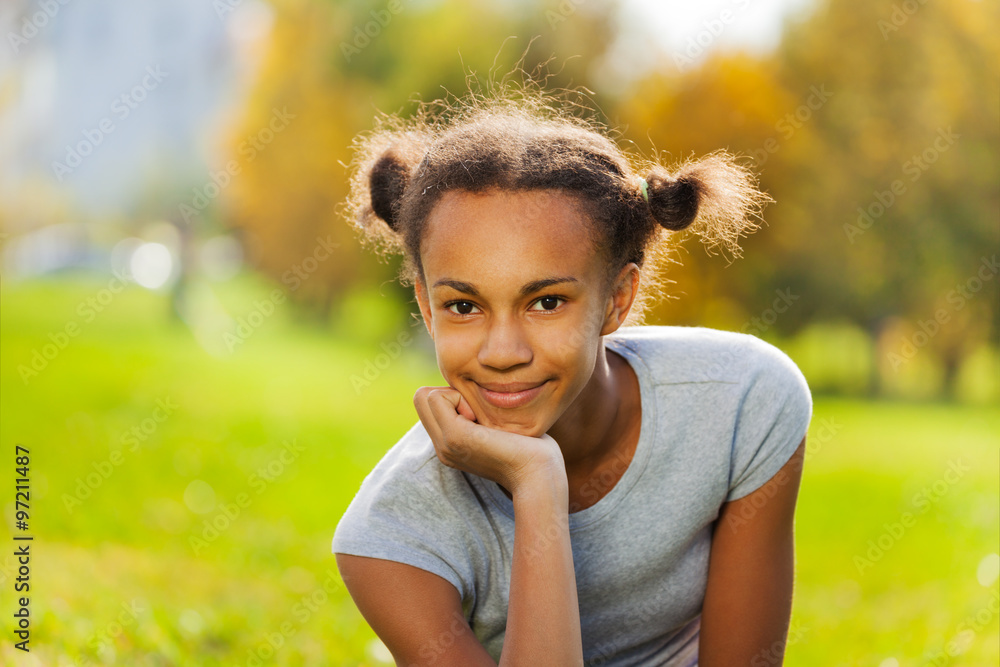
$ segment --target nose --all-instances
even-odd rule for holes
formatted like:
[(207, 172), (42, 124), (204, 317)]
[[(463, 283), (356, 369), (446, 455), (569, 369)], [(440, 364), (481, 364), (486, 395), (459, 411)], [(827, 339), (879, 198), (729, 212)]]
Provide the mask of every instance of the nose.
[(480, 364), (499, 370), (504, 370), (512, 367), (530, 362), (533, 357), (532, 348), (520, 322), (513, 316), (497, 316), (491, 320), (486, 329), (483, 341), (479, 348), (478, 360)]

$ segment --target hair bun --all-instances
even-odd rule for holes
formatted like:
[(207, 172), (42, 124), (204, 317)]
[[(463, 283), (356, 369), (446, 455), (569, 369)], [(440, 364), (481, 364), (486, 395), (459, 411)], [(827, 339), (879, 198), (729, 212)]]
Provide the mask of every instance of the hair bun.
[(702, 182), (694, 176), (689, 174), (674, 177), (655, 172), (646, 177), (648, 192), (648, 201), (653, 217), (661, 226), (673, 231), (683, 230), (692, 224), (697, 217), (703, 192)]
[(393, 231), (397, 231), (396, 205), (402, 196), (410, 177), (410, 166), (404, 157), (391, 148), (375, 162), (370, 171), (369, 178), (369, 185), (372, 209), (377, 216), (384, 221)]

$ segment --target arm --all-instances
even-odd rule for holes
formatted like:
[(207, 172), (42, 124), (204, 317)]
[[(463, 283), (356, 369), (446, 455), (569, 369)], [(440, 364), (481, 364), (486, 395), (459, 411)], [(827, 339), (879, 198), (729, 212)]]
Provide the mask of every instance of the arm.
[(568, 508), (568, 482), (560, 456), (557, 469), (540, 473), (532, 484), (522, 485), (512, 493), (515, 513), (515, 532), (507, 626), (500, 666), (517, 665), (547, 665), (574, 666), (583, 664), (582, 641), (575, 574), (569, 531)]
[[(469, 419), (473, 412), (456, 390), (423, 387), (415, 395), (416, 408), (442, 463), (495, 481), (507, 488), (512, 496), (516, 519), (507, 625), (500, 665), (541, 665), (574, 666), (583, 664), (579, 610), (569, 531), (567, 478), (560, 448), (550, 436), (534, 438), (485, 427)], [(390, 650), (398, 666), (486, 666), (495, 664), (475, 637), (463, 615), (459, 591), (443, 578), (412, 566), (379, 559), (337, 554), (337, 562), (348, 590), (367, 622)]]
[[(542, 471), (536, 476), (526, 477), (513, 494), (516, 515), (514, 552), (506, 635), (499, 665), (581, 665), (583, 660), (576, 587), (568, 527), (568, 487), (563, 469), (562, 477)], [(429, 665), (437, 667), (488, 667), (497, 665), (474, 635), (462, 613), (461, 597), (453, 585), (439, 576), (413, 566), (382, 559), (336, 554), (337, 566), (353, 600), (368, 623), (391, 652), (398, 666), (411, 667)]]
[(724, 504), (714, 529), (710, 556), (708, 580), (703, 608), (699, 646), (699, 666), (704, 667), (771, 667), (782, 664), (791, 609), (794, 567), (793, 518), (804, 458), (805, 442), (804, 438), (789, 461), (762, 487), (744, 497)]
[(568, 483), (563, 456), (558, 444), (551, 436), (530, 437), (477, 424), (471, 407), (458, 390), (424, 387), (418, 390), (414, 400), (420, 418), (432, 439), (439, 459), (445, 464), (497, 482), (510, 492), (515, 510), (515, 539), (511, 570), (510, 596), (501, 666), (542, 664), (574, 667), (583, 663), (579, 610), (568, 523)]
[(496, 667), (495, 663), (474, 635), (463, 615), (459, 592), (451, 583), (435, 574), (410, 565), (387, 560), (336, 553), (338, 568), (346, 586), (361, 614), (390, 651), (398, 666), (431, 665), (438, 667)]

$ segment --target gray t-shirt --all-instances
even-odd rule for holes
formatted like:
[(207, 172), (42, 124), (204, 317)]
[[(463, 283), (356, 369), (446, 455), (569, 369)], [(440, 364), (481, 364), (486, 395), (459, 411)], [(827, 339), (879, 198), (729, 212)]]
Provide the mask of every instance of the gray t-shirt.
[[(635, 371), (640, 385), (642, 417), (639, 440), (633, 458), (621, 478), (599, 502), (569, 517), (586, 665), (697, 665), (701, 611), (706, 587), (713, 524), (725, 502), (743, 497), (762, 486), (786, 463), (806, 434), (812, 411), (811, 393), (799, 368), (780, 349), (749, 335), (698, 327), (644, 326), (622, 328), (604, 338), (605, 347), (622, 355)], [(495, 660), (499, 660), (506, 624), (514, 534), (513, 503), (495, 482), (442, 465), (422, 424), (418, 421), (387, 453), (366, 478), (335, 530), (332, 551), (403, 562), (434, 573), (452, 583), (461, 595), (464, 614), (477, 638)]]

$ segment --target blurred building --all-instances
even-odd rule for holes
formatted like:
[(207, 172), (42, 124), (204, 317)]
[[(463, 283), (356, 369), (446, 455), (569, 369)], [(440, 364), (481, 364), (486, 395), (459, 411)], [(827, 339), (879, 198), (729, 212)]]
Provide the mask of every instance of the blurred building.
[[(0, 51), (0, 197), (8, 201), (30, 194), (37, 197), (51, 190), (63, 196), (70, 209), (91, 216), (117, 216), (142, 204), (155, 210), (158, 198), (168, 202), (189, 183), (203, 180), (220, 147), (215, 140), (229, 113), (238, 108), (256, 66), (249, 45), (267, 34), (271, 15), (265, 4), (252, 0), (195, 0), (114, 2), (110, 0), (35, 0), (0, 4), (0, 27), (6, 43)], [(14, 233), (33, 226), (31, 219), (6, 220), (7, 231)]]

